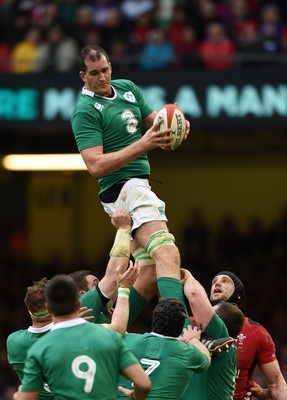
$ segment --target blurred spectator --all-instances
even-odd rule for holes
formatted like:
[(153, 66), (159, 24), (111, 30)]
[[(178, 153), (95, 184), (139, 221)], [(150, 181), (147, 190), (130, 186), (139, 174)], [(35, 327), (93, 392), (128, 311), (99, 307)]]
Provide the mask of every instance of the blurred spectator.
[(287, 53), (287, 26), (286, 26), (282, 29), (281, 40), (281, 49), (283, 53)]
[(91, 33), (98, 32), (100, 36), (100, 30), (93, 22), (92, 11), (92, 7), (88, 5), (80, 5), (77, 9), (75, 15), (74, 37), (77, 41), (79, 48), (83, 48), (87, 44), (99, 44), (91, 42), (87, 43), (87, 38)]
[(267, 53), (276, 53), (280, 51), (281, 33), (282, 27), (281, 20), (280, 11), (277, 5), (273, 3), (269, 3), (262, 8), (260, 16), (259, 28), (259, 32), (261, 37), (263, 50)]
[(184, 68), (187, 68), (201, 65), (201, 61), (197, 54), (198, 45), (196, 33), (192, 26), (185, 26), (181, 32), (181, 41), (177, 45), (176, 51), (179, 61), (179, 65)]
[(100, 28), (101, 33), (102, 45), (109, 53), (110, 50), (110, 44), (113, 40), (115, 38), (123, 33), (122, 19), (122, 15), (120, 11), (120, 4), (112, 0), (96, 0), (91, 2), (92, 10), (92, 16), (93, 22), (96, 27)]
[(135, 22), (135, 24), (132, 30), (131, 31), (130, 37), (131, 43), (135, 52), (135, 53), (140, 52), (143, 46), (147, 43), (149, 34), (153, 26), (153, 14), (148, 12), (139, 16)]
[(117, 37), (116, 37), (111, 41), (110, 46), (109, 54), (111, 62), (112, 63), (114, 72), (118, 72), (121, 68), (124, 70), (126, 70), (128, 66), (129, 68), (132, 66), (132, 62), (129, 62), (127, 66), (125, 60), (128, 56), (128, 47), (127, 43), (124, 39), (124, 38), (119, 36)]
[(13, 34), (14, 35), (7, 35), (8, 44), (9, 44), (11, 48), (15, 47), (20, 41), (24, 40), (25, 36), (27, 32), (30, 28), (30, 16), (24, 13), (17, 13), (14, 17), (12, 21), (12, 23), (9, 29), (10, 33), (12, 30)]
[(170, 24), (173, 16), (174, 8), (176, 2), (173, 0), (158, 0), (157, 5), (156, 17), (157, 21), (157, 25), (160, 27), (167, 28)]
[(185, 67), (189, 67), (193, 65), (197, 65), (199, 62), (197, 55), (197, 37), (196, 33), (194, 29), (190, 24), (187, 17), (184, 7), (175, 7), (173, 17), (170, 25), (168, 31), (169, 37), (172, 44), (178, 57), (180, 66)]
[(238, 32), (237, 37), (237, 50), (240, 56), (242, 56), (240, 61), (240, 65), (249, 67), (254, 66), (258, 66), (258, 54), (263, 52), (262, 45), (258, 31), (257, 26), (255, 22), (251, 20), (241, 24), (241, 28)]
[(120, 24), (121, 18), (120, 7), (118, 3), (112, 0), (95, 0), (91, 2), (92, 10), (92, 15), (93, 21), (96, 26), (105, 27), (113, 27)]
[(219, 17), (217, 11), (216, 4), (214, 1), (210, 0), (196, 0), (197, 6), (197, 17), (193, 20), (193, 24), (196, 30), (198, 37), (200, 41), (204, 39), (206, 35), (206, 28), (209, 23), (214, 22), (219, 20)]
[(245, 24), (247, 20), (251, 19), (250, 16), (249, 9), (248, 0), (231, 0), (230, 3), (231, 7), (230, 8), (232, 13), (232, 17), (229, 21), (229, 24), (227, 20), (226, 22), (228, 27), (229, 26), (228, 32), (235, 40), (242, 29), (242, 25), (244, 25)]
[(235, 53), (236, 48), (234, 42), (229, 39), (225, 33), (224, 26), (220, 23), (216, 22), (212, 22), (207, 25), (206, 30), (206, 39), (201, 42), (198, 49), (198, 54), (206, 68), (211, 69), (217, 70), (222, 69), (230, 69), (233, 65), (233, 57)]
[(47, 32), (46, 41), (41, 47), (38, 60), (37, 71), (47, 71), (51, 70), (59, 72), (65, 72), (73, 70), (76, 66), (78, 53), (78, 46), (76, 41), (71, 37), (67, 37), (63, 29), (60, 25), (52, 25)]
[[(132, 60), (139, 60), (142, 48), (146, 44), (148, 36), (153, 35), (153, 30), (157, 28), (165, 28), (168, 32), (167, 43), (171, 44), (178, 59), (183, 61), (174, 65), (187, 67), (202, 66), (194, 51), (196, 44), (200, 44), (200, 51), (213, 53), (220, 49), (217, 61), (204, 63), (208, 68), (225, 69), (231, 67), (232, 53), (241, 53), (233, 59), (245, 66), (249, 66), (252, 59), (256, 59), (256, 63), (277, 62), (280, 58), (270, 58), (264, 54), (286, 52), (287, 44), (283, 32), (283, 28), (287, 23), (287, 3), (277, 0), (177, 0), (86, 0), (82, 1), (74, 0), (49, 1), (45, 0), (26, 1), (22, 0), (5, 0), (0, 3), (0, 58), (9, 56), (9, 51), (25, 38), (27, 31), (37, 26), (43, 35), (47, 35), (51, 28), (55, 25), (61, 26), (65, 33), (66, 39), (71, 38), (75, 39), (79, 48), (91, 43), (99, 44), (110, 51), (111, 44), (121, 36), (126, 43), (126, 65)], [(226, 38), (226, 43), (206, 45), (206, 32), (213, 23), (219, 23), (223, 28)], [(2, 61), (1, 72), (9, 72), (9, 65), (8, 61)], [(246, 62), (240, 62), (244, 58), (244, 54), (248, 54)], [(262, 52), (262, 57), (256, 58), (257, 52)], [(238, 44), (238, 48), (233, 48), (234, 44)], [(203, 59), (210, 58), (204, 54)], [(42, 65), (41, 71), (46, 70)], [(256, 25), (257, 35), (254, 29)]]
[(11, 49), (7, 42), (0, 42), (0, 73), (11, 72), (11, 61), (10, 63)]
[(97, 29), (98, 28), (93, 28), (93, 29), (86, 32), (82, 39), (83, 43), (83, 46), (93, 44), (102, 46), (102, 35), (101, 30)]
[(61, 22), (59, 14), (59, 7), (58, 3), (54, 2), (47, 2), (42, 0), (38, 0), (34, 7), (33, 7), (31, 15), (31, 23), (35, 26), (39, 26), (42, 30), (46, 32), (51, 26)]
[(175, 53), (174, 49), (172, 45), (168, 40), (166, 30), (163, 28), (159, 28), (152, 30), (149, 34), (149, 41), (144, 45), (141, 53), (140, 68), (144, 70), (150, 70), (161, 69), (169, 67), (174, 65), (175, 59)]
[(124, 19), (131, 22), (134, 21), (143, 15), (148, 13), (149, 12), (154, 9), (155, 5), (155, 4), (154, 0), (123, 0), (121, 6), (121, 10), (123, 14)]
[(11, 71), (15, 73), (31, 73), (36, 71), (38, 56), (39, 56), (41, 40), (41, 33), (38, 28), (32, 28), (27, 31), (24, 39), (17, 44), (15, 46), (12, 50), (11, 57)]

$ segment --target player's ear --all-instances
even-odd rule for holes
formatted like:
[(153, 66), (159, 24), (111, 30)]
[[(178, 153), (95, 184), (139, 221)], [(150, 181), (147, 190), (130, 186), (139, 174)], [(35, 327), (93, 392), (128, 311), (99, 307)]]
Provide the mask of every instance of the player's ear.
[(109, 64), (110, 70), (112, 73), (112, 65), (110, 61)]
[(86, 79), (85, 72), (81, 71), (79, 73), (80, 78), (84, 81), (82, 82), (86, 82)]

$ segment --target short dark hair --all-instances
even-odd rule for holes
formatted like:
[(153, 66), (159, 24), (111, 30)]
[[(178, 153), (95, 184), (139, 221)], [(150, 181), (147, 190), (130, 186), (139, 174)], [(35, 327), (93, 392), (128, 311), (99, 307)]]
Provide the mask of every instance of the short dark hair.
[(232, 338), (236, 338), (237, 336), (240, 332), (242, 328), (244, 321), (245, 316), (244, 315), (242, 311), (238, 308), (237, 304), (231, 303), (227, 301), (220, 301), (217, 305), (216, 314), (222, 319), (226, 326), (228, 330), (229, 334)]
[(109, 56), (103, 48), (97, 45), (87, 45), (81, 50), (79, 55), (78, 58), (78, 62), (79, 70), (85, 72), (87, 69), (85, 62), (87, 59), (94, 62), (100, 60), (103, 55), (109, 63), (110, 61)]
[(77, 310), (79, 303), (79, 295), (78, 290), (76, 284), (72, 278), (67, 275), (61, 274), (53, 277), (47, 284), (45, 288), (45, 294), (48, 307), (52, 314), (56, 316), (62, 316), (71, 314)]
[(87, 291), (89, 290), (86, 278), (89, 275), (94, 275), (94, 272), (90, 270), (78, 270), (69, 274), (69, 276), (73, 279), (77, 286), (79, 292), (80, 291)]
[(178, 337), (182, 332), (186, 317), (186, 311), (184, 305), (178, 300), (174, 298), (160, 298), (156, 306), (153, 311), (152, 320), (152, 331), (165, 336)]
[(45, 287), (48, 281), (49, 280), (45, 277), (41, 279), (41, 280), (33, 282), (33, 285), (27, 287), (26, 290), (26, 294), (24, 299), (24, 303), (28, 310), (33, 313), (36, 313), (42, 310), (46, 309)]

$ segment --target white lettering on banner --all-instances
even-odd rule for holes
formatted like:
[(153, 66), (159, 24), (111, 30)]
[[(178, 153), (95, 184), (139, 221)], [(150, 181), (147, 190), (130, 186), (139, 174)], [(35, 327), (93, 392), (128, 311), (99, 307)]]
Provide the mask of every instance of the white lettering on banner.
[(144, 95), (150, 103), (154, 108), (155, 110), (159, 110), (165, 103), (166, 105), (166, 98), (167, 90), (164, 88), (160, 86), (150, 86), (146, 87), (141, 87), (141, 89)]
[(278, 85), (277, 88), (270, 85), (263, 85), (261, 89), (259, 89), (252, 85), (246, 85), (241, 88), (239, 88), (234, 85), (228, 85), (222, 88), (212, 85), (207, 88), (206, 95), (206, 111), (208, 116), (214, 118), (218, 117), (221, 113), (231, 117), (245, 117), (249, 115), (257, 117), (267, 117), (274, 116), (276, 113), (282, 116), (287, 116), (287, 85)]
[(177, 93), (175, 98), (175, 102), (178, 103), (184, 114), (188, 114), (195, 118), (201, 117), (202, 115), (202, 109), (196, 94), (194, 90), (191, 86), (185, 85), (181, 87), (180, 87)]
[[(243, 119), (247, 117), (260, 118), (285, 118), (287, 114), (287, 84), (272, 85), (267, 82), (260, 85), (247, 84), (240, 87), (234, 84), (229, 84), (222, 86), (212, 84), (200, 87), (185, 84), (177, 87), (176, 92), (171, 94), (167, 88), (161, 85), (152, 85), (141, 88), (145, 96), (156, 111), (168, 102), (177, 102), (185, 115), (190, 116), (194, 119), (207, 118), (214, 120), (222, 118), (229, 119), (236, 118)], [(0, 88), (0, 121), (12, 121), (35, 122), (40, 118), (47, 122), (56, 120), (69, 121), (80, 93), (72, 87), (67, 87), (63, 89), (57, 89), (53, 87), (48, 87), (41, 93), (38, 89), (24, 88), (15, 90)], [(98, 102), (94, 107), (99, 108)]]
[(262, 94), (265, 111), (264, 109), (264, 116), (272, 116), (275, 110), (280, 116), (287, 116), (287, 86), (282, 84), (283, 85), (278, 85), (278, 89), (270, 85), (262, 85)]
[(237, 98), (237, 88), (232, 85), (225, 86), (223, 89), (217, 86), (211, 85), (207, 87), (206, 96), (206, 111), (208, 116), (213, 117), (218, 117), (221, 112), (225, 112), (228, 116), (233, 117), (237, 116), (238, 99)]
[(67, 88), (62, 90), (57, 90), (53, 88), (49, 88), (44, 92), (43, 101), (43, 114), (44, 118), (48, 120), (52, 120), (59, 116), (66, 120), (70, 119), (75, 105), (77, 96), (78, 94), (75, 90), (71, 88)]
[(246, 85), (246, 86), (242, 88), (241, 95), (239, 91), (238, 94), (238, 116), (242, 117), (247, 115), (248, 114), (252, 114), (257, 117), (262, 116), (263, 112), (263, 105), (259, 94), (257, 90), (254, 86), (248, 85)]

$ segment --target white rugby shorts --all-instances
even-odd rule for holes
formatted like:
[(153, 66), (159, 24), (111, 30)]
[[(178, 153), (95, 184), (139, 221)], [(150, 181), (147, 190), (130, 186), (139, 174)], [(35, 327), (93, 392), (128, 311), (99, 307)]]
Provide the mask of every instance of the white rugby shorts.
[(132, 178), (126, 182), (122, 188), (117, 199), (114, 203), (106, 203), (102, 202), (105, 211), (111, 218), (114, 210), (124, 209), (129, 211), (132, 219), (132, 231), (147, 222), (156, 221), (167, 221), (167, 218), (165, 214), (165, 203), (157, 197), (151, 189), (148, 179), (136, 178)]

